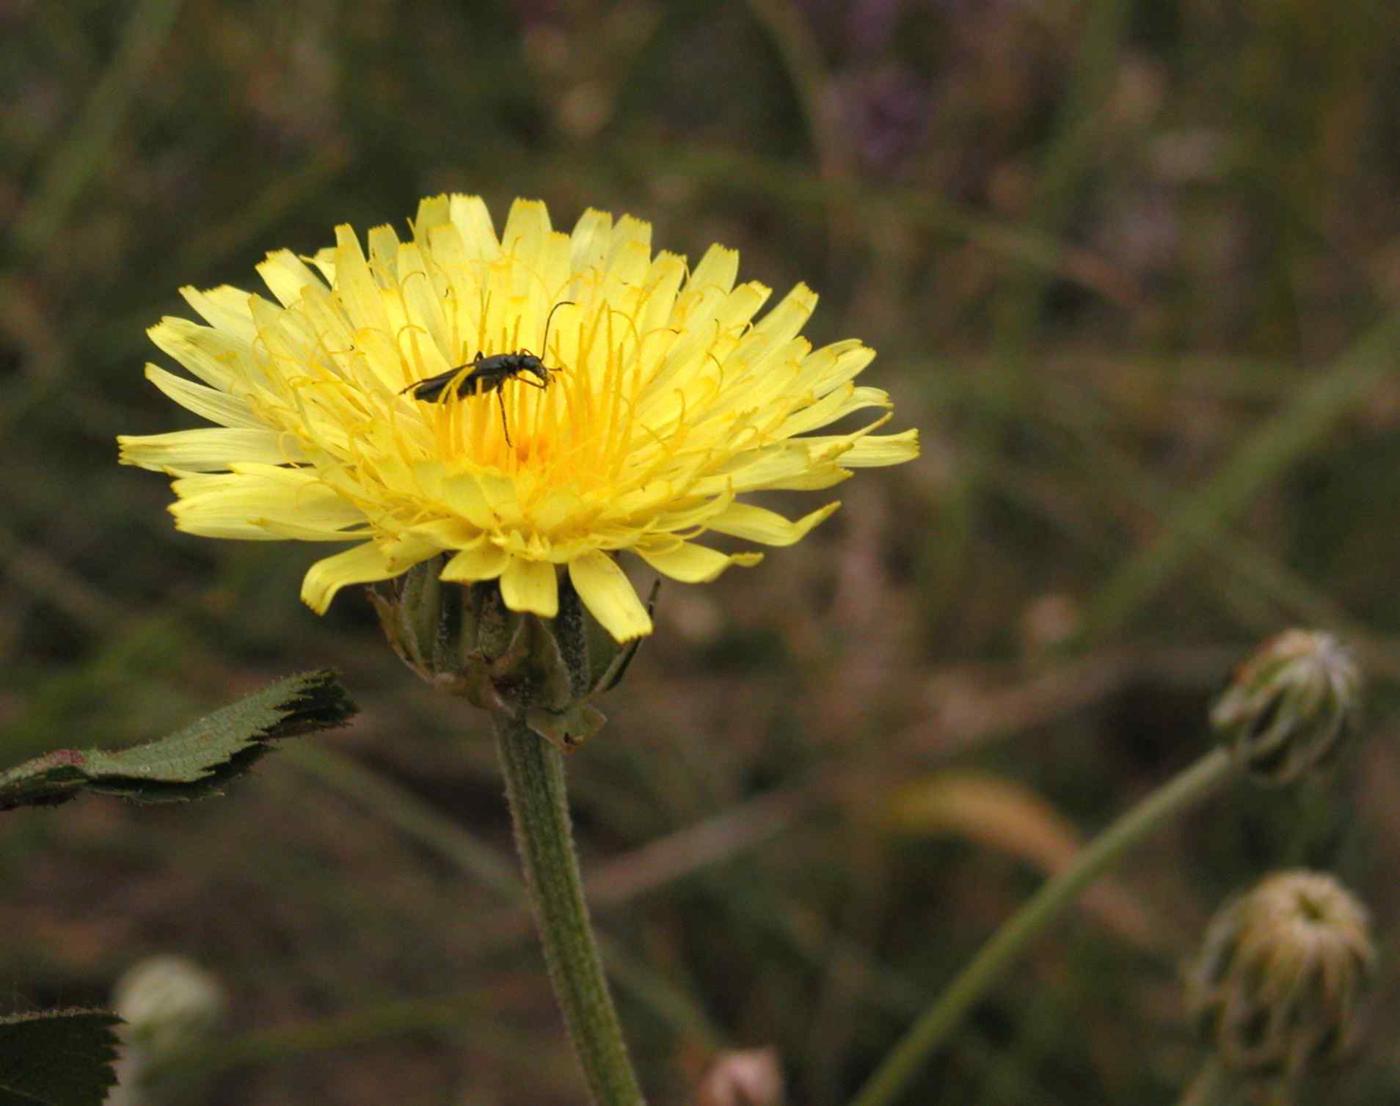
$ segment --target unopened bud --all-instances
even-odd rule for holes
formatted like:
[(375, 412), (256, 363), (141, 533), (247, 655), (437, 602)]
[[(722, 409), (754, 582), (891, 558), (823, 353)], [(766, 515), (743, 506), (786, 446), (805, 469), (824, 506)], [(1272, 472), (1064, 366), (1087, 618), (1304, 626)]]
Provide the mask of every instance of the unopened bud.
[(1211, 723), (1218, 737), (1239, 764), (1258, 779), (1279, 784), (1295, 781), (1326, 761), (1335, 752), (1351, 728), (1359, 705), (1361, 679), (1357, 666), (1347, 650), (1330, 634), (1293, 629), (1269, 639), (1243, 662), (1211, 710)]
[(1242, 896), (1226, 904), (1210, 923), (1190, 981), (1190, 1003), (1196, 1022), (1227, 1068), (1253, 1076), (1297, 1076), (1305, 1070), (1343, 1059), (1355, 1041), (1359, 1012), (1375, 959), (1366, 909), (1330, 875), (1305, 870), (1272, 874)]
[(114, 988), (113, 1003), (116, 1013), (126, 1022), (129, 1041), (151, 1057), (165, 1057), (183, 1051), (210, 1034), (222, 1018), (226, 1004), (224, 990), (217, 980), (193, 961), (177, 955), (159, 955), (139, 962), (120, 977)]
[(641, 642), (639, 638), (618, 646), (587, 612), (566, 576), (560, 583), (558, 616), (552, 620), (508, 610), (495, 580), (465, 585), (440, 581), (442, 557), (419, 565), (396, 578), (368, 590), (386, 637), (399, 656), (428, 683), (485, 709), (523, 715), (529, 727), (565, 750), (575, 748), (598, 730), (606, 719), (591, 702), (618, 682)]
[(784, 1097), (782, 1072), (776, 1049), (728, 1050), (720, 1054), (705, 1072), (697, 1091), (696, 1106), (781, 1106)]

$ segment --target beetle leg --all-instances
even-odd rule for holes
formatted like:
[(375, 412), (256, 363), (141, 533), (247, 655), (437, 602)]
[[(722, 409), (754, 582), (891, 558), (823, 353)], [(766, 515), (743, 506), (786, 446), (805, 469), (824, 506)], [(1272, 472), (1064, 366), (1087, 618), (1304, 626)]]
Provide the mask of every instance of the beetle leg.
[(502, 390), (499, 386), (496, 390), (501, 417), (504, 435), (508, 446), (513, 448), (513, 444), (510, 437)]

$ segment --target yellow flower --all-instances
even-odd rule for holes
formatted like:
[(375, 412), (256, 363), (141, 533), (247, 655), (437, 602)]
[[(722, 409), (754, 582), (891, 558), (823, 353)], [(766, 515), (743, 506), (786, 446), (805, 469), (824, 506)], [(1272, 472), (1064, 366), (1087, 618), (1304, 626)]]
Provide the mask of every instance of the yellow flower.
[[(778, 547), (796, 542), (838, 507), (831, 502), (795, 522), (740, 498), (758, 490), (831, 488), (857, 467), (895, 464), (917, 456), (917, 432), (873, 435), (888, 413), (856, 431), (811, 434), (856, 411), (891, 407), (885, 391), (852, 383), (875, 353), (854, 339), (814, 349), (799, 335), (817, 300), (802, 284), (754, 323), (771, 290), (756, 282), (737, 283), (737, 252), (713, 245), (692, 271), (676, 253), (652, 253), (648, 223), (589, 210), (569, 234), (554, 231), (542, 202), (516, 200), (499, 239), (481, 198), (456, 194), (422, 200), (408, 242), (384, 225), (368, 233), (368, 259), (351, 227), (337, 227), (335, 245), (304, 261), (283, 249), (257, 267), (275, 301), (230, 286), (182, 294), (208, 325), (168, 317), (149, 331), (153, 342), (200, 382), (148, 365), (147, 376), (165, 395), (218, 427), (120, 438), (121, 461), (173, 475), (176, 527), (208, 537), (350, 542), (351, 548), (315, 563), (305, 576), (301, 597), (323, 613), (340, 587), (389, 579), (445, 551), (444, 580), (465, 583), (497, 579), (508, 607), (552, 618), (557, 612), (557, 566), (565, 566), (584, 604), (618, 641), (650, 633), (651, 619), (612, 553), (628, 549), (663, 575), (685, 582), (711, 581), (730, 564), (754, 565), (759, 553), (723, 553), (693, 540), (710, 533)], [(539, 352), (548, 387), (531, 376), (503, 380), (498, 392), (457, 393), (471, 359), (527, 349)], [(462, 367), (436, 403), (414, 398), (412, 384)]]

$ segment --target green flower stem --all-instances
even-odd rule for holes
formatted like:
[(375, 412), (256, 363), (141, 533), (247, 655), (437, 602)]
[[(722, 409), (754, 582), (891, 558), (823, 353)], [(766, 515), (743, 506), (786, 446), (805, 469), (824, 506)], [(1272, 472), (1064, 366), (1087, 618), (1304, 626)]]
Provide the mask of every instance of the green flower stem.
[(1208, 796), (1233, 774), (1234, 765), (1225, 749), (1214, 749), (1118, 819), (1078, 853), (1072, 865), (1049, 881), (989, 939), (975, 957), (921, 1016), (858, 1093), (850, 1106), (888, 1106), (895, 1102), (934, 1051), (942, 1044), (970, 1007), (1004, 974), (1028, 943), (1059, 916), (1089, 886), (1131, 848), (1161, 824)]
[(524, 868), (533, 910), (553, 986), (595, 1106), (642, 1106), (644, 1100), (632, 1068), (589, 921), (576, 853), (573, 844), (561, 752), (526, 727), (522, 719), (498, 712), (495, 716), (498, 749), (514, 825), (517, 846)]

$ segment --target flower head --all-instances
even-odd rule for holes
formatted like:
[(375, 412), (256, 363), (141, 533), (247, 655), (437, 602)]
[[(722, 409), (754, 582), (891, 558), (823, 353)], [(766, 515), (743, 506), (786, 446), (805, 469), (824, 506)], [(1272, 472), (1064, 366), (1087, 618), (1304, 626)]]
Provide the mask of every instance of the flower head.
[(1325, 633), (1291, 629), (1268, 640), (1243, 661), (1210, 712), (1215, 733), (1239, 763), (1256, 778), (1266, 782), (1290, 783), (1327, 761), (1343, 741), (1354, 720), (1360, 700), (1360, 673), (1350, 654), (1335, 637)]
[[(859, 467), (900, 463), (917, 455), (917, 432), (876, 435), (887, 413), (852, 431), (813, 433), (858, 411), (891, 407), (885, 391), (853, 384), (875, 353), (855, 339), (814, 349), (800, 333), (817, 299), (801, 284), (755, 322), (771, 290), (755, 282), (737, 283), (737, 252), (714, 245), (691, 271), (678, 254), (652, 252), (648, 223), (588, 210), (569, 234), (554, 231), (542, 202), (516, 200), (499, 237), (481, 198), (454, 194), (422, 201), (406, 242), (387, 226), (368, 232), (368, 255), (347, 225), (308, 264), (287, 250), (273, 253), (257, 268), (273, 299), (227, 286), (182, 294), (206, 325), (169, 317), (150, 330), (154, 343), (197, 378), (196, 382), (151, 365), (146, 375), (165, 394), (217, 427), (119, 439), (122, 461), (173, 475), (175, 525), (203, 537), (350, 542), (350, 548), (316, 562), (306, 574), (301, 596), (320, 613), (343, 586), (386, 580), (445, 553), (442, 581), (465, 583), (497, 579), (507, 607), (552, 619), (558, 610), (558, 568), (564, 566), (587, 610), (619, 641), (650, 633), (651, 619), (613, 554), (627, 549), (664, 576), (691, 583), (712, 580), (731, 564), (754, 565), (757, 552), (723, 553), (694, 539), (713, 535), (777, 547), (794, 543), (838, 507), (831, 502), (794, 521), (741, 498), (767, 489), (828, 489)], [(535, 352), (543, 373), (467, 382), (477, 358)], [(430, 403), (414, 385), (444, 374), (450, 381)]]
[(1268, 876), (1242, 896), (1226, 904), (1209, 925), (1191, 982), (1191, 1003), (1196, 1019), (1227, 1067), (1257, 1075), (1295, 1075), (1314, 1064), (1342, 1058), (1354, 1040), (1358, 1011), (1376, 959), (1366, 909), (1328, 873), (1288, 870)]

